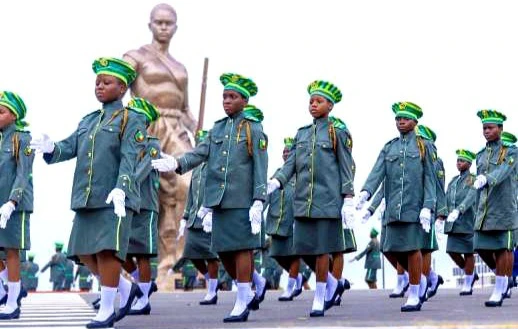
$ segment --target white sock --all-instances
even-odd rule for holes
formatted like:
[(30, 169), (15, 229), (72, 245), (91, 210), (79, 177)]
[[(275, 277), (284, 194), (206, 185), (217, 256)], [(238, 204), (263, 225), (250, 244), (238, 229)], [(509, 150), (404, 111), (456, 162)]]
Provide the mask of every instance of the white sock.
[(296, 283), (296, 289), (300, 289), (302, 288), (302, 284), (303, 278), (302, 274), (299, 273), (297, 276)]
[(427, 277), (422, 274), (421, 273), (421, 277), (419, 285), (419, 297), (423, 297), (427, 289)]
[(337, 287), (338, 282), (336, 278), (329, 272), (327, 278), (326, 284), (326, 288), (325, 301), (328, 301), (332, 299)]
[(97, 314), (93, 319), (95, 321), (104, 321), (110, 317), (114, 312), (114, 303), (117, 292), (117, 288), (113, 287), (101, 286), (101, 295), (100, 306), (99, 310)]
[(406, 285), (405, 281), (405, 277), (408, 283), (408, 277), (406, 273), (406, 271), (404, 274), (398, 275), (397, 282), (397, 286), (394, 288), (393, 293), (396, 294), (400, 294), (403, 290)]
[(4, 270), (0, 271), (0, 280), (4, 282), (5, 283), (9, 282), (8, 281), (8, 270), (6, 267)]
[(468, 275), (467, 274), (465, 275), (464, 284), (462, 290), (462, 291), (469, 292), (471, 290), (471, 286), (474, 279), (474, 274)]
[(21, 281), (16, 282), (12, 282), (8, 281), (7, 284), (9, 293), (8, 295), (7, 302), (5, 307), (2, 311), (1, 313), (8, 314), (12, 313), (13, 312), (18, 308), (17, 299), (20, 293), (21, 285)]
[(430, 273), (427, 279), (430, 281), (431, 285), (430, 289), (433, 290), (435, 290), (438, 283), (438, 277), (436, 273), (432, 270), (430, 270)]
[(208, 282), (207, 286), (208, 288), (207, 293), (204, 298), (204, 300), (211, 300), (217, 294), (216, 291), (218, 283), (218, 280), (216, 279), (211, 279), (209, 278), (207, 282)]
[(501, 295), (505, 292), (505, 288), (507, 283), (507, 279), (506, 276), (496, 276), (494, 288), (489, 300), (492, 301), (500, 301), (502, 296)]
[(265, 288), (266, 284), (266, 279), (261, 276), (256, 270), (254, 270), (253, 275), (253, 282), (256, 288), (256, 293), (257, 297), (261, 296)]
[(135, 304), (130, 308), (133, 310), (140, 310), (144, 308), (149, 302), (148, 296), (151, 285), (151, 282), (139, 282), (138, 285), (140, 289), (143, 294), (141, 298), (139, 298)]
[(292, 277), (288, 278), (288, 283), (286, 288), (284, 292), (281, 296), (282, 297), (290, 297), (294, 290), (295, 286), (297, 282), (297, 279), (291, 278)]
[(132, 272), (131, 275), (133, 279), (137, 282), (139, 281), (139, 272), (138, 268)]
[(312, 310), (324, 310), (324, 302), (326, 291), (326, 282), (318, 282), (316, 283), (316, 287), (312, 308)]
[(121, 274), (119, 280), (118, 291), (120, 295), (120, 299), (119, 306), (121, 308), (125, 306), (128, 300), (132, 285), (132, 283), (128, 280)]
[(409, 287), (408, 292), (408, 298), (405, 304), (405, 306), (410, 305), (414, 306), (420, 303), (419, 297), (420, 285), (414, 285), (410, 284)]
[(247, 307), (247, 301), (249, 294), (251, 290), (251, 287), (249, 282), (238, 282), (237, 285), (237, 289), (238, 289), (234, 306), (230, 314), (231, 316), (235, 316), (239, 315), (243, 313)]
[(209, 273), (208, 272), (204, 274), (204, 277), (207, 282), (208, 282), (209, 278), (210, 280)]

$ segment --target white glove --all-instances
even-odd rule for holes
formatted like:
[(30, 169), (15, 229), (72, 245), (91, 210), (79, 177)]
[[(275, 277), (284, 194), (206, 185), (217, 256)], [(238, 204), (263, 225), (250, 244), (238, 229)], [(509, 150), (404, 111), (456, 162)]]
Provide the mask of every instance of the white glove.
[(106, 200), (106, 204), (109, 204), (113, 202), (114, 208), (114, 213), (119, 217), (126, 217), (125, 204), (125, 193), (122, 189), (116, 188), (114, 188), (109, 194)]
[(362, 211), (361, 218), (361, 223), (363, 224), (367, 223), (370, 218), (372, 215), (370, 211), (371, 210), (365, 209), (363, 210)]
[(475, 180), (473, 184), (473, 185), (476, 189), (480, 189), (484, 187), (487, 183), (487, 178), (483, 175), (478, 175)]
[(454, 222), (457, 218), (458, 220), (458, 218), (460, 214), (459, 210), (455, 209), (448, 215), (447, 220), (449, 222)]
[(369, 192), (368, 192), (364, 190), (359, 193), (356, 206), (356, 210), (361, 210), (366, 202), (370, 196)]
[(177, 170), (178, 164), (176, 160), (173, 156), (172, 156), (165, 153), (161, 152), (161, 157), (160, 159), (156, 159), (151, 161), (152, 167), (160, 172), (168, 172)]
[(36, 152), (41, 153), (53, 153), (55, 147), (55, 143), (50, 139), (48, 135), (44, 134), (41, 134), (41, 135), (37, 137), (33, 137), (31, 141), (30, 142), (30, 148), (36, 150)]
[(263, 206), (263, 202), (259, 200), (255, 200), (249, 211), (249, 219), (251, 223), (251, 231), (253, 235), (260, 233), (261, 229), (262, 218)]
[(199, 218), (203, 219), (208, 213), (212, 211), (210, 208), (207, 208), (203, 206), (201, 206), (196, 215)]
[(443, 234), (444, 234), (444, 220), (436, 219), (435, 224), (435, 229), (436, 233)]
[(180, 226), (179, 228), (177, 237), (177, 241), (181, 239), (180, 238), (184, 236), (186, 225), (187, 221), (185, 219), (181, 219), (180, 222)]
[(422, 226), (422, 227), (426, 233), (429, 233), (431, 228), (431, 210), (427, 208), (422, 208), (419, 215), (420, 222)]
[(9, 201), (8, 201), (0, 207), (0, 229), (5, 229), (7, 224), (7, 222), (10, 218), (14, 210), (15, 210), (15, 206), (13, 202)]
[(267, 185), (267, 193), (268, 195), (272, 193), (276, 190), (279, 189), (281, 184), (280, 183), (277, 179), (273, 178), (273, 179), (268, 180)]
[(342, 227), (345, 229), (352, 229), (354, 224), (355, 219), (354, 206), (354, 202), (352, 198), (344, 198), (344, 202), (341, 211), (342, 223)]
[[(209, 208), (209, 212), (203, 217), (202, 225), (203, 227), (203, 231), (207, 233), (211, 233), (212, 231), (212, 216), (213, 214), (211, 210)], [(206, 209), (208, 209), (207, 207)]]

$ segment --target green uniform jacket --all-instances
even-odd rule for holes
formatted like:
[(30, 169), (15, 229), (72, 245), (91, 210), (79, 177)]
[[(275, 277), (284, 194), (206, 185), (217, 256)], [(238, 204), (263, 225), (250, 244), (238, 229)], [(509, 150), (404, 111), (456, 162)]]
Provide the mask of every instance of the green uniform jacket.
[(26, 289), (33, 290), (37, 289), (38, 283), (38, 279), (37, 274), (39, 270), (39, 266), (35, 263), (31, 261), (21, 262), (20, 269), (22, 286), (26, 288)]
[[(341, 209), (345, 195), (354, 195), (354, 179), (355, 167), (352, 155), (352, 139), (345, 125), (341, 127), (336, 126), (330, 118), (320, 118), (314, 120), (312, 124), (300, 128), (296, 134), (293, 146), (286, 161), (283, 166), (274, 176), (285, 187), (294, 174), (296, 179), (294, 202), (294, 217), (320, 218), (341, 218)], [(333, 137), (330, 131), (335, 132)]]
[(114, 188), (121, 188), (126, 193), (126, 207), (138, 212), (140, 203), (138, 187), (135, 181), (135, 174), (139, 154), (144, 151), (146, 138), (146, 122), (145, 116), (132, 110), (127, 110), (127, 120), (123, 131), (123, 119), (125, 111), (122, 102), (117, 101), (103, 105), (103, 109), (90, 113), (81, 120), (75, 132), (64, 140), (56, 143), (53, 154), (44, 154), (44, 158), (47, 163), (55, 163), (65, 161), (77, 157), (72, 191), (71, 210), (103, 208), (110, 208), (114, 206), (105, 202), (108, 195)]
[(89, 269), (85, 266), (81, 265), (79, 265), (76, 272), (74, 279), (74, 282), (78, 277), (79, 279), (79, 288), (82, 289), (91, 289), (92, 285), (92, 280), (91, 276), (92, 274)]
[(448, 211), (446, 198), (445, 185), (445, 172), (444, 165), (442, 159), (437, 157), (434, 162), (434, 166), (436, 174), (436, 204), (434, 209), (435, 217), (441, 216), (448, 217)]
[(206, 170), (207, 166), (206, 163), (203, 163), (197, 167), (193, 170), (188, 196), (187, 205), (186, 205), (183, 217), (187, 222), (186, 227), (190, 228), (199, 229), (203, 228), (202, 219), (197, 216), (198, 211), (202, 205), (204, 197), (205, 184), (206, 180)]
[(151, 160), (156, 159), (160, 157), (160, 143), (158, 139), (154, 137), (148, 136), (147, 139), (146, 151), (138, 165), (136, 171), (136, 180), (139, 186), (140, 198), (140, 209), (150, 211), (159, 212), (159, 202), (158, 198), (159, 182), (159, 172), (151, 167)]
[[(419, 222), (419, 215), (422, 208), (434, 209), (436, 202), (436, 175), (433, 162), (434, 149), (431, 142), (416, 136), (415, 132), (413, 131), (392, 140), (383, 147), (373, 168), (363, 188), (372, 196), (383, 181), (384, 183), (384, 194), (386, 202), (386, 209), (384, 215), (384, 223), (399, 222)], [(418, 139), (424, 150), (422, 160), (418, 145)]]
[(65, 264), (65, 284), (68, 288), (69, 287), (71, 286), (74, 280), (74, 263), (72, 260), (68, 259), (67, 260)]
[(53, 255), (51, 259), (41, 270), (41, 272), (45, 272), (48, 267), (52, 268), (51, 269), (50, 277), (49, 282), (62, 282), (65, 278), (65, 268), (67, 260), (66, 256), (62, 252), (58, 252)]
[(268, 196), (268, 203), (269, 207), (266, 219), (266, 234), (271, 235), (275, 235), (287, 237), (293, 235), (293, 226), (294, 220), (293, 205), (293, 201), (295, 186), (295, 177), (293, 176), (291, 180), (286, 184), (282, 190), (278, 189)]
[(262, 124), (247, 116), (241, 111), (233, 116), (224, 118), (216, 121), (207, 138), (192, 151), (187, 153), (182, 157), (178, 159), (179, 167), (176, 172), (184, 174), (207, 161), (207, 175), (203, 205), (208, 208), (217, 207), (224, 209), (250, 208), (254, 200), (266, 201), (266, 189), (268, 160), (267, 149), (267, 137), (263, 131)]
[(14, 123), (0, 131), (0, 206), (11, 200), (16, 202), (16, 211), (20, 211), (33, 212), (33, 195), (32, 168), (34, 157), (34, 153), (29, 146), (31, 138), (29, 132), (16, 130)]
[(494, 230), (510, 230), (518, 228), (518, 216), (514, 177), (513, 176), (518, 158), (517, 149), (515, 146), (506, 147), (502, 145), (501, 141), (487, 143), (485, 148), (478, 153), (476, 158), (477, 170), (477, 175), (485, 175), (487, 179), (487, 185), (478, 192), (478, 201), (475, 226), (475, 230), (487, 231)]
[(371, 239), (365, 250), (363, 251), (354, 258), (359, 261), (362, 257), (366, 256), (364, 268), (367, 269), (381, 269), (380, 246), (380, 242), (376, 239)]
[(453, 222), (445, 222), (444, 233), (450, 233), (473, 234), (474, 230), (475, 214), (475, 205), (477, 192), (473, 187), (475, 176), (470, 173), (468, 169), (459, 175), (455, 176), (449, 184), (447, 190), (447, 202), (449, 213), (455, 209), (459, 211), (459, 217)]

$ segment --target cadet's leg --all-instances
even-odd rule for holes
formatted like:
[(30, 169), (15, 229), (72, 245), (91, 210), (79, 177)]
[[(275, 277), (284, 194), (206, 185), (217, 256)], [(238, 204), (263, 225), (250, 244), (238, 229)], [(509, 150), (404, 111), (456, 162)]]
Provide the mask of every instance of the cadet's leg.
[[(93, 273), (98, 273), (101, 287), (101, 297), (99, 310), (94, 320), (97, 321), (106, 321), (114, 312), (114, 303), (118, 288), (121, 269), (121, 263), (116, 258), (112, 250), (104, 250), (94, 255), (95, 261), (93, 261), (89, 256), (80, 256), (80, 260), (86, 264)], [(123, 299), (123, 292), (121, 289), (121, 299)]]
[[(455, 253), (450, 253), (450, 255), (455, 262), (459, 267), (464, 269), (465, 276), (464, 278), (464, 282), (463, 286), (461, 290), (461, 295), (466, 295), (466, 294), (470, 295), (472, 292), (472, 284), (475, 279), (474, 272), (475, 261), (474, 260), (474, 255), (471, 253), (464, 254), (464, 259), (461, 254)], [(463, 266), (461, 266), (462, 264), (463, 262)]]
[(80, 255), (79, 258), (81, 263), (85, 264), (93, 274), (99, 276), (98, 266), (97, 259), (96, 255)]
[(206, 275), (208, 271), (206, 262), (202, 259), (191, 259), (191, 261), (195, 267), (199, 272), (205, 276)]
[(136, 272), (138, 268), (133, 259), (134, 258), (129, 256), (125, 259), (127, 260), (122, 264), (122, 268), (128, 273), (132, 275), (134, 278), (134, 279), (138, 279), (138, 275), (137, 275), (134, 276), (134, 274), (138, 273)]
[(312, 255), (306, 255), (302, 256), (302, 258), (308, 267), (316, 274), (316, 267), (317, 269), (316, 260), (316, 256)]
[(490, 250), (478, 250), (477, 252), (482, 259), (491, 270), (495, 270), (496, 268), (496, 264), (495, 255), (494, 251)]
[[(494, 303), (501, 303), (502, 296), (506, 291), (508, 285), (508, 281), (506, 277), (507, 262), (508, 260), (506, 254), (507, 250), (502, 249), (495, 252), (496, 259), (495, 263), (496, 267), (495, 276), (496, 274), (494, 288), (489, 300), (489, 304)], [(485, 303), (488, 305), (488, 302)]]
[(216, 279), (218, 278), (218, 274), (219, 262), (217, 259), (210, 259), (212, 260), (207, 260), (207, 268), (208, 274), (210, 279)]
[(299, 257), (291, 257), (290, 265), (289, 270), (289, 277), (292, 278), (297, 279), (299, 274), (300, 263), (301, 261)]
[(453, 252), (448, 252), (448, 253), (450, 257), (455, 263), (459, 268), (465, 269), (467, 259), (464, 259), (463, 255), (459, 253)]
[[(204, 298), (204, 301), (206, 301), (206, 304), (215, 304), (216, 302), (215, 298), (217, 294), (218, 278), (218, 273), (219, 263), (217, 259), (211, 259), (207, 261), (206, 269), (207, 267), (207, 274), (206, 272), (205, 277), (207, 284), (207, 293)], [(203, 301), (200, 303), (204, 304)]]
[(431, 257), (432, 253), (429, 251), (421, 251), (422, 257), (422, 273), (426, 276), (428, 276), (430, 274), (431, 266)]
[(422, 273), (422, 256), (420, 250), (415, 250), (407, 253), (407, 264), (400, 262), (404, 269), (406, 264), (407, 266), (406, 268), (409, 274), (409, 283), (410, 281), (408, 299), (402, 309), (410, 308), (412, 309), (416, 307), (420, 304), (419, 296), (420, 288), (420, 284)]
[(18, 308), (17, 300), (20, 293), (21, 288), (20, 275), (20, 266), (19, 249), (5, 249), (6, 257), (6, 263), (8, 271), (8, 278), (7, 282), (8, 290), (8, 295), (6, 305), (4, 309), (0, 313), (3, 314), (10, 314), (17, 310)]
[[(233, 253), (229, 252), (221, 252), (219, 255), (225, 269), (229, 275), (233, 280), (237, 280), (236, 268), (236, 264), (235, 259)], [(250, 280), (249, 278), (247, 282), (251, 281)]]
[[(315, 267), (316, 283), (316, 287), (315, 294), (312, 307), (312, 311), (323, 311), (326, 294), (326, 285), (328, 277), (329, 265), (329, 256), (330, 255), (326, 254), (316, 256)], [(310, 264), (306, 262), (308, 265)]]
[(278, 256), (274, 257), (273, 257), (278, 264), (285, 270), (288, 272), (290, 272), (291, 264), (291, 257), (287, 257), (283, 256), (277, 257)]
[[(232, 276), (231, 270), (234, 272), (237, 283), (237, 287), (238, 289), (236, 301), (232, 310), (229, 316), (237, 316), (243, 314), (247, 308), (248, 301), (252, 295), (251, 288), (251, 283), (253, 260), (253, 256), (252, 258), (253, 251), (249, 250), (242, 250), (228, 253), (223, 253), (221, 258), (228, 273)], [(229, 258), (233, 258), (234, 268), (227, 267), (227, 263), (230, 266)]]
[[(398, 266), (397, 258), (393, 253), (389, 253), (385, 252), (386, 253), (383, 253), (385, 257), (394, 268), (398, 270), (398, 274), (400, 274), (402, 273), (399, 273)], [(404, 273), (404, 269), (401, 268), (401, 269)]]
[(464, 269), (465, 274), (470, 275), (471, 275), (474, 273), (475, 261), (474, 254), (470, 253), (468, 254), (464, 254), (465, 266), (463, 267)]
[(333, 261), (332, 262), (332, 271), (331, 271), (334, 278), (339, 279), (342, 277), (343, 270), (344, 266), (344, 260), (343, 253), (339, 252), (337, 253), (333, 253), (332, 256)]

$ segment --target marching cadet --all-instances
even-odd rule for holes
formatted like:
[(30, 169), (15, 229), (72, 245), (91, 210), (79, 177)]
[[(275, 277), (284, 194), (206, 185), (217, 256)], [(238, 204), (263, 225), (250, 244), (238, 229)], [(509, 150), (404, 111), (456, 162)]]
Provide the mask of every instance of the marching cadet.
[(50, 276), (49, 280), (53, 285), (53, 291), (59, 291), (63, 290), (63, 288), (65, 277), (65, 268), (67, 259), (63, 252), (62, 253), (63, 247), (63, 243), (58, 241), (54, 243), (55, 247), (55, 254), (52, 256), (50, 261), (41, 269), (41, 273), (45, 272), (50, 266)]
[(515, 186), (515, 179), (512, 174), (516, 171), (517, 150), (515, 146), (504, 146), (500, 138), (506, 116), (498, 111), (488, 109), (478, 111), (477, 116), (481, 119), (483, 127), (483, 134), (487, 142), (485, 147), (476, 155), (477, 176), (472, 186), (478, 190), (478, 200), (476, 212), (474, 243), (474, 248), (488, 267), (495, 270), (496, 279), (494, 288), (489, 300), (484, 303), (488, 307), (501, 306), (508, 284), (508, 280), (506, 276), (508, 264), (513, 248), (512, 233), (514, 229), (518, 228), (518, 213)]
[[(199, 272), (203, 274), (207, 283), (207, 293), (204, 298), (198, 303), (201, 305), (213, 305), (217, 303), (218, 270), (219, 263), (217, 254), (211, 251), (211, 225), (203, 227), (202, 221), (209, 222), (212, 217), (212, 211), (208, 210), (203, 218), (198, 216), (198, 211), (203, 208), (207, 169), (207, 163), (205, 161), (193, 170), (188, 196), (187, 203), (180, 225), (178, 239), (183, 236), (187, 227), (184, 250), (182, 257), (190, 260)], [(201, 143), (208, 137), (208, 131), (200, 130), (196, 132), (196, 146)], [(205, 212), (202, 210), (201, 216)]]
[[(131, 230), (126, 260), (122, 267), (128, 272), (132, 274), (142, 294), (131, 308), (128, 315), (146, 315), (150, 314), (151, 308), (149, 301), (149, 297), (151, 293), (157, 290), (156, 284), (151, 279), (151, 271), (150, 258), (157, 256), (157, 244), (158, 228), (157, 223), (159, 207), (158, 195), (159, 183), (159, 173), (151, 167), (151, 160), (159, 157), (160, 147), (160, 143), (158, 139), (151, 136), (147, 136), (146, 148), (143, 153), (139, 154), (140, 161), (137, 167), (135, 176), (136, 180), (136, 186), (140, 193), (140, 212), (134, 214), (131, 224)], [(142, 98), (134, 98), (129, 101), (127, 108), (133, 111), (143, 114), (146, 120), (146, 128), (160, 117), (159, 112), (153, 104)], [(136, 258), (136, 264), (132, 259)]]
[(205, 189), (204, 207), (212, 209), (212, 220), (203, 222), (204, 227), (212, 225), (212, 239), (211, 250), (217, 253), (231, 277), (237, 280), (237, 298), (233, 309), (223, 322), (239, 322), (247, 320), (249, 312), (247, 304), (255, 300), (251, 298), (251, 282), (253, 263), (253, 250), (261, 247), (261, 232), (263, 204), (266, 200), (267, 152), (267, 138), (263, 131), (260, 118), (243, 111), (250, 97), (257, 93), (257, 85), (250, 79), (236, 74), (226, 73), (219, 77), (224, 86), (223, 97), (223, 107), (228, 117), (216, 121), (207, 138), (193, 150), (177, 160), (171, 156), (165, 154), (163, 159), (153, 160), (153, 166), (160, 171), (173, 171), (182, 174), (207, 161), (207, 178)]
[[(99, 311), (92, 321), (87, 324), (87, 328), (99, 328), (112, 327), (114, 322), (127, 314), (136, 295), (140, 292), (138, 286), (121, 277), (121, 263), (125, 262), (133, 213), (139, 210), (140, 200), (136, 189), (135, 173), (139, 154), (145, 151), (146, 139), (145, 116), (131, 109), (123, 108), (122, 99), (129, 85), (136, 78), (136, 72), (128, 63), (116, 58), (99, 58), (91, 65), (96, 76), (95, 94), (98, 101), (102, 103), (102, 108), (87, 115), (80, 121), (78, 127), (67, 139), (54, 143), (46, 134), (32, 141), (31, 147), (43, 153), (45, 162), (51, 164), (77, 158), (73, 184), (71, 208), (76, 212), (68, 247), (69, 257), (86, 265), (95, 275), (99, 275), (101, 284), (101, 298)], [(120, 307), (118, 313), (114, 312), (114, 301), (118, 289), (120, 293)]]
[(370, 234), (371, 240), (365, 249), (365, 250), (349, 261), (352, 262), (359, 260), (363, 257), (366, 256), (365, 265), (365, 269), (367, 269), (365, 280), (369, 287), (369, 289), (377, 289), (377, 270), (381, 268), (380, 247), (380, 243), (377, 238), (379, 232), (374, 228), (372, 228)]
[[(0, 268), (0, 305), (5, 303), (5, 307), (0, 311), (0, 320), (18, 319), (20, 315), (20, 302), (22, 295), (22, 289), (20, 277), (20, 251), (30, 250), (30, 216), (33, 210), (33, 197), (32, 168), (34, 155), (29, 146), (31, 135), (25, 128), (28, 124), (24, 120), (27, 110), (25, 104), (20, 96), (10, 91), (2, 91), (0, 95), (0, 202), (0, 250), (5, 252), (6, 269)], [(8, 289), (8, 295), (3, 286), (6, 282)]]
[(339, 119), (329, 116), (330, 111), (342, 98), (342, 92), (333, 84), (327, 81), (317, 80), (308, 85), (309, 101), (309, 111), (313, 119), (313, 123), (299, 129), (288, 158), (282, 167), (268, 183), (268, 193), (272, 192), (279, 188), (287, 186), (293, 175), (296, 180), (293, 208), (295, 220), (294, 241), (294, 250), (316, 273), (316, 289), (310, 317), (324, 316), (324, 311), (332, 306), (345, 287), (329, 272), (329, 254), (333, 256), (334, 265), (343, 268), (343, 254), (345, 247), (343, 228), (351, 228), (354, 221), (353, 187), (354, 177), (354, 162), (352, 156), (352, 138), (345, 124)]
[[(63, 288), (64, 291), (70, 291), (72, 287), (74, 280), (74, 263), (71, 259), (67, 259), (65, 265), (65, 273)], [(66, 256), (66, 251), (65, 254)]]
[(28, 256), (28, 261), (21, 263), (21, 277), (22, 285), (27, 291), (32, 292), (37, 290), (38, 284), (38, 279), (39, 265), (34, 262), (35, 254), (29, 251)]
[(393, 139), (384, 146), (359, 196), (357, 208), (361, 208), (382, 183), (387, 206), (384, 216), (386, 223), (386, 235), (384, 239), (383, 252), (392, 264), (399, 263), (409, 272), (409, 296), (407, 302), (401, 308), (401, 312), (417, 311), (421, 310), (421, 302), (419, 298), (419, 286), (422, 270), (421, 250), (423, 238), (423, 233), (430, 230), (431, 212), (436, 203), (435, 187), (436, 187), (433, 159), (434, 149), (431, 142), (415, 134), (415, 128), (418, 120), (423, 114), (421, 109), (418, 105), (408, 102), (401, 102), (393, 104), (392, 109), (396, 117), (396, 127), (400, 133), (399, 137)]
[(449, 212), (444, 228), (444, 232), (448, 235), (446, 251), (459, 268), (463, 269), (465, 274), (463, 286), (460, 292), (460, 296), (472, 295), (474, 282), (478, 280), (478, 276), (474, 271), (475, 262), (474, 257), (473, 240), (474, 230), (475, 212), (476, 192), (473, 188), (473, 183), (475, 179), (474, 175), (470, 173), (470, 167), (476, 156), (473, 152), (465, 149), (456, 150), (457, 158), (456, 166), (460, 174), (455, 176), (448, 185), (447, 192), (447, 204)]
[[(268, 196), (268, 211), (266, 219), (266, 233), (271, 237), (270, 256), (275, 259), (282, 268), (287, 271), (289, 275), (287, 287), (284, 292), (278, 299), (280, 301), (291, 301), (302, 292), (302, 276), (299, 272), (300, 263), (300, 257), (295, 254), (293, 243), (293, 228), (294, 224), (293, 209), (293, 197), (295, 186), (295, 174), (282, 190), (276, 190)], [(282, 157), (285, 162), (294, 143), (294, 138), (288, 137), (284, 139), (284, 147)]]
[(76, 270), (75, 277), (74, 275), (74, 280), (75, 282), (78, 278), (79, 280), (78, 285), (80, 292), (89, 292), (92, 288), (93, 276), (91, 272), (87, 267), (83, 265), (79, 265)]

